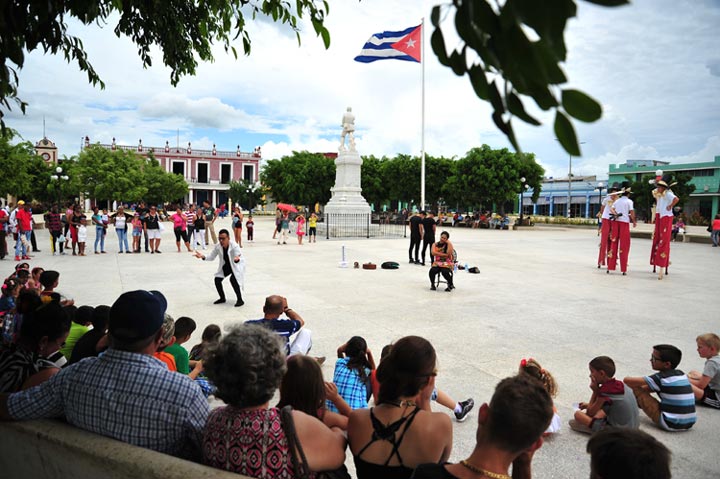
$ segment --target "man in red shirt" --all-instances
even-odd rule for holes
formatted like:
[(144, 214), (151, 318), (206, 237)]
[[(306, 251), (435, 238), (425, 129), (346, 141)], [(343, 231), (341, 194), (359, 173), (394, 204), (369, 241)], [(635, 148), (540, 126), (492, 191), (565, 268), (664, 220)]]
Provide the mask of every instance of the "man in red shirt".
[(17, 223), (18, 240), (16, 244), (15, 253), (15, 260), (18, 261), (25, 260), (30, 258), (27, 254), (27, 243), (29, 245), (32, 228), (32, 218), (27, 206), (24, 201), (20, 200), (15, 215)]

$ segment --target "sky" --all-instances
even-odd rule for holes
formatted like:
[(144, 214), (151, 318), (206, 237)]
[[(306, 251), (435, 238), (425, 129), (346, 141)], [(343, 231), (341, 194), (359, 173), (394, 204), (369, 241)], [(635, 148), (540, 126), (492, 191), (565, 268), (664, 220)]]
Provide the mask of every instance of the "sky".
[[(298, 151), (337, 152), (345, 108), (354, 108), (357, 149), (363, 156), (421, 155), (422, 65), (392, 60), (363, 64), (353, 60), (372, 33), (409, 28), (426, 18), (425, 95), (425, 152), (432, 156), (461, 157), (473, 147), (512, 148), (490, 119), (491, 107), (475, 97), (469, 80), (440, 65), (429, 46), (431, 9), (439, 0), (350, 0), (331, 2), (327, 24), (332, 42), (327, 51), (310, 26), (302, 23), (302, 46), (290, 30), (265, 19), (248, 22), (252, 45), (252, 55), (235, 58), (218, 46), (213, 63), (201, 63), (194, 77), (183, 77), (177, 87), (171, 87), (169, 69), (163, 66), (160, 51), (153, 50), (153, 66), (144, 70), (132, 41), (114, 36), (112, 20), (102, 28), (68, 21), (71, 33), (82, 38), (90, 61), (106, 84), (105, 90), (91, 86), (75, 64), (37, 50), (28, 54), (20, 76), (19, 96), (29, 104), (25, 116), (16, 109), (6, 115), (6, 124), (34, 143), (43, 137), (43, 117), (46, 136), (57, 144), (61, 157), (77, 155), (86, 134), (92, 142), (110, 143), (114, 136), (118, 144), (156, 146), (192, 143), (193, 149), (235, 150), (238, 144), (246, 152), (260, 145), (265, 161)], [(720, 154), (720, 0), (637, 0), (621, 8), (604, 8), (579, 0), (577, 17), (570, 20), (566, 33), (568, 57), (563, 67), (570, 81), (565, 87), (581, 89), (603, 104), (603, 118), (592, 124), (574, 122), (584, 155), (572, 159), (573, 174), (607, 178), (608, 165), (623, 163), (629, 159), (653, 159), (677, 163), (711, 161)], [(544, 122), (540, 128), (514, 121), (522, 151), (534, 153), (549, 177), (567, 177), (570, 158), (555, 139), (552, 126), (553, 113), (527, 108)], [(443, 22), (447, 46), (455, 46), (453, 18), (450, 14)]]

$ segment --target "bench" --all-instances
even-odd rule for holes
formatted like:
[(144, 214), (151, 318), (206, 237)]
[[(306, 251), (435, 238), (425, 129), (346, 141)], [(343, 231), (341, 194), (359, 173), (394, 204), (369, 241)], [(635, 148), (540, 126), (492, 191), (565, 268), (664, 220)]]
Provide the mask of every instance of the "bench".
[(0, 468), (3, 478), (61, 479), (94, 477), (108, 479), (184, 479), (193, 478), (216, 479), (250, 479), (244, 476), (206, 466), (88, 432), (57, 420), (32, 421), (0, 423)]

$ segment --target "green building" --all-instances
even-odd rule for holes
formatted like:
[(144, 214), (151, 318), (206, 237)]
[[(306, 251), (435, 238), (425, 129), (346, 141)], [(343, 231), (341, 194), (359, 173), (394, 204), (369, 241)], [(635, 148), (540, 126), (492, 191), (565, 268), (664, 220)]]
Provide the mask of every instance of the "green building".
[(625, 164), (615, 165), (609, 165), (608, 180), (608, 186), (615, 182), (622, 183), (628, 175), (635, 181), (641, 180), (644, 175), (656, 175), (657, 170), (661, 170), (666, 173), (683, 173), (692, 176), (691, 184), (694, 184), (696, 188), (689, 201), (681, 206), (687, 215), (691, 215), (696, 211), (705, 218), (712, 219), (716, 213), (720, 212), (720, 156), (715, 156), (714, 161), (710, 162), (675, 164), (654, 160), (628, 160)]

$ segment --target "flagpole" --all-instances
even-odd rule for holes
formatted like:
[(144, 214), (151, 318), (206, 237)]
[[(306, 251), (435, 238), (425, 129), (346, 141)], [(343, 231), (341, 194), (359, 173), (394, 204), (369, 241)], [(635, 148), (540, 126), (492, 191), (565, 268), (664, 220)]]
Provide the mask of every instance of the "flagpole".
[(424, 38), (425, 36), (424, 17), (422, 17), (421, 24), (421, 55), (422, 71), (421, 106), (422, 111), (421, 114), (421, 206), (420, 210), (425, 210), (425, 51), (425, 42)]

